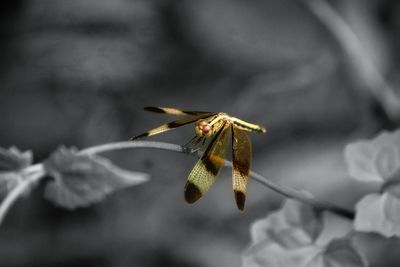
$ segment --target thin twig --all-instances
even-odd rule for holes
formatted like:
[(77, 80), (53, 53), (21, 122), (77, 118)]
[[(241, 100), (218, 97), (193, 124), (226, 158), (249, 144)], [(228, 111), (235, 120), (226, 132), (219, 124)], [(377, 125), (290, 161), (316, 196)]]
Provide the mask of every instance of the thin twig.
[(312, 205), (314, 207), (321, 210), (327, 210), (352, 220), (355, 215), (353, 211), (340, 207), (335, 204), (325, 201), (314, 198), (309, 192), (297, 190), (293, 188), (283, 185), (275, 183), (263, 176), (259, 174), (252, 171), (250, 175), (253, 179), (265, 186), (278, 193), (289, 198), (297, 200), (306, 204)]
[(10, 208), (14, 203), (24, 192), (30, 188), (32, 184), (40, 180), (44, 176), (44, 172), (42, 164), (36, 164), (31, 166), (26, 169), (26, 175), (22, 174), (24, 179), (15, 186), (12, 190), (6, 197), (2, 202), (0, 206), (0, 226), (3, 221), (7, 213)]
[[(298, 190), (275, 183), (260, 174), (251, 171), (250, 175), (254, 180), (276, 192), (290, 198), (295, 199), (304, 203), (309, 204), (321, 210), (327, 210), (347, 218), (352, 219), (354, 218), (354, 212), (338, 206), (332, 203), (315, 199), (310, 193)], [(96, 154), (119, 150), (124, 150), (138, 148), (150, 148), (170, 151), (192, 155), (199, 156), (202, 154), (189, 152), (181, 146), (169, 143), (149, 141), (127, 141), (125, 142), (121, 142), (109, 143), (91, 147), (81, 150), (78, 154)], [(32, 184), (37, 182), (45, 175), (42, 164), (36, 164), (29, 167), (25, 170), (26, 177), (8, 194), (0, 206), (0, 225), (12, 205), (27, 189), (31, 188)], [(232, 166), (232, 162), (226, 161), (224, 166)]]
[[(250, 176), (256, 181), (272, 190), (289, 198), (295, 199), (302, 202), (313, 206), (316, 208), (323, 210), (327, 210), (347, 218), (352, 219), (354, 218), (354, 212), (338, 206), (332, 203), (314, 198), (309, 192), (301, 191), (282, 185), (273, 182), (267, 178), (251, 170)], [(135, 148), (153, 148), (172, 151), (182, 153), (186, 153), (182, 146), (162, 142), (144, 141), (138, 141), (134, 142), (127, 142), (111, 143), (90, 148), (82, 150), (81, 153), (94, 154), (117, 150)], [(225, 160), (225, 166), (232, 166), (232, 162)], [(189, 154), (196, 155), (196, 153), (187, 153)]]
[(347, 59), (357, 72), (359, 78), (365, 87), (364, 88), (368, 89), (371, 95), (376, 98), (386, 112), (387, 115), (394, 121), (400, 121), (400, 100), (391, 85), (386, 81), (384, 76), (374, 63), (370, 55), (363, 45), (361, 41), (352, 29), (336, 11), (332, 7), (326, 0), (298, 0), (308, 8), (311, 12), (331, 33), (343, 50), (347, 55)]
[(99, 145), (84, 149), (79, 152), (81, 154), (97, 154), (112, 151), (121, 150), (125, 150), (135, 148), (152, 148), (161, 150), (165, 150), (182, 153), (186, 153), (182, 146), (177, 145), (168, 143), (161, 142), (147, 141), (123, 141), (119, 142), (110, 143)]

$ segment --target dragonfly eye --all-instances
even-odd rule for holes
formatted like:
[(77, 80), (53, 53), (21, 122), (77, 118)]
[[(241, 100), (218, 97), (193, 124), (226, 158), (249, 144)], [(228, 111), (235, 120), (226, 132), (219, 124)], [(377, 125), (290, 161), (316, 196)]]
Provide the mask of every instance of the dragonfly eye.
[(199, 128), (201, 128), (209, 124), (204, 120), (199, 120), (197, 126), (198, 124)]
[(211, 130), (211, 126), (207, 124), (205, 125), (201, 128), (201, 129), (204, 134), (208, 134)]
[(200, 120), (197, 124), (195, 128), (196, 135), (200, 137), (208, 137), (212, 136), (213, 130), (212, 132), (212, 127), (204, 120)]

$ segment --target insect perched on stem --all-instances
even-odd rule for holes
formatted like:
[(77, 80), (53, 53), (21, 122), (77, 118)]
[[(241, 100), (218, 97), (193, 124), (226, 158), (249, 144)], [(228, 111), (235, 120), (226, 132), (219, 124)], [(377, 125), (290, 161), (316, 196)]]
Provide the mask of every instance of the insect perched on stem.
[(186, 111), (173, 108), (150, 107), (143, 108), (148, 111), (159, 113), (183, 116), (183, 118), (167, 123), (136, 136), (130, 138), (131, 141), (142, 137), (151, 136), (180, 127), (187, 124), (195, 122), (195, 130), (196, 136), (186, 145), (198, 146), (201, 142), (203, 146), (207, 138), (211, 139), (205, 151), (194, 167), (189, 175), (184, 191), (185, 199), (188, 203), (193, 203), (205, 194), (216, 180), (224, 164), (225, 156), (228, 145), (229, 134), (231, 131), (232, 147), (232, 154), (233, 170), (232, 177), (233, 189), (238, 209), (243, 211), (246, 197), (248, 180), (251, 162), (251, 142), (246, 132), (255, 132), (266, 133), (266, 128), (255, 124), (249, 123), (221, 112)]

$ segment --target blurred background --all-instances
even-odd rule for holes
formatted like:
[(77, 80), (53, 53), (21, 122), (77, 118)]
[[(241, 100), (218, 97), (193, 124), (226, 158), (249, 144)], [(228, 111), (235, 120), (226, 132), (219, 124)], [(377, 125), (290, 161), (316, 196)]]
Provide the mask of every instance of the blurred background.
[[(204, 0), (200, 1), (146, 0), (4, 0), (0, 12), (0, 146), (34, 151), (35, 162), (40, 162), (61, 144), (82, 148), (102, 143), (125, 140), (173, 118), (143, 111), (142, 106), (169, 106), (192, 110), (223, 111), (248, 121), (261, 124), (269, 128), (266, 135), (252, 134), (253, 150), (253, 169), (274, 181), (311, 192), (318, 197), (349, 208), (369, 189), (348, 178), (342, 150), (348, 142), (373, 136), (380, 131), (395, 129), (400, 121), (400, 105), (396, 96), (399, 86), (400, 2), (395, 0), (344, 0), (340, 1), (308, 0)], [(229, 169), (224, 169), (219, 179), (206, 196), (194, 205), (187, 205), (183, 199), (183, 188), (188, 174), (197, 159), (182, 154), (144, 149), (107, 154), (118, 166), (148, 173), (153, 177), (149, 183), (123, 190), (90, 207), (69, 211), (57, 207), (43, 199), (43, 185), (39, 185), (29, 197), (19, 200), (11, 210), (0, 230), (0, 266), (119, 266), (241, 266), (240, 255), (249, 243), (249, 227), (254, 220), (279, 207), (282, 197), (251, 180), (244, 214), (239, 213), (234, 203)], [(365, 246), (372, 266), (397, 266), (400, 259), (392, 240), (388, 242), (376, 237)], [(151, 139), (184, 145), (193, 135), (193, 126), (187, 126)]]

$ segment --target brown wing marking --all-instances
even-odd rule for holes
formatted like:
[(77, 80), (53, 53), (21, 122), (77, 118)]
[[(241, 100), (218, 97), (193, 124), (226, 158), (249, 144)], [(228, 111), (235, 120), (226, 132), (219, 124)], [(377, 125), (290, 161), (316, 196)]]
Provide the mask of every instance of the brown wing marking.
[(200, 160), (199, 159), (189, 175), (184, 191), (185, 199), (188, 203), (193, 203), (206, 193), (218, 177), (220, 171), (224, 164), (225, 156), (228, 143), (230, 128), (230, 122), (225, 122), (225, 123), (213, 138)]
[(128, 140), (132, 141), (136, 139), (148, 136), (152, 136), (158, 134), (171, 130), (184, 125), (197, 121), (197, 120), (206, 118), (211, 116), (208, 114), (200, 114), (202, 115), (191, 116), (187, 116), (183, 118), (164, 124), (139, 135), (133, 136)]
[(162, 107), (145, 107), (144, 110), (151, 112), (159, 113), (164, 114), (177, 115), (181, 116), (182, 115), (197, 115), (206, 114), (210, 114), (213, 112), (197, 111), (191, 111), (181, 110), (176, 108)]
[(247, 191), (248, 178), (249, 176), (251, 165), (251, 142), (248, 136), (245, 131), (239, 129), (232, 125), (232, 149), (233, 153), (232, 160), (233, 158), (232, 179), (233, 189), (238, 209), (242, 211), (244, 210), (245, 202)]

